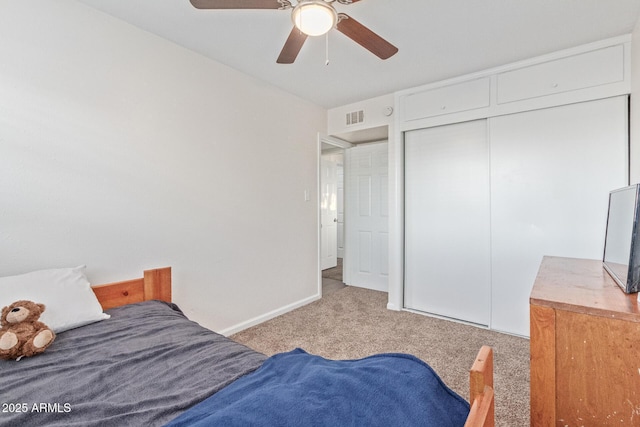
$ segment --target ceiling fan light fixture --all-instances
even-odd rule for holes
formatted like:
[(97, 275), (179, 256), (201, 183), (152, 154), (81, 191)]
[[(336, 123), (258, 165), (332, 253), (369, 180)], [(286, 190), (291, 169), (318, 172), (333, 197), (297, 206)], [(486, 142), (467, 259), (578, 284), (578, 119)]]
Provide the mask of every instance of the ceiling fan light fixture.
[(303, 33), (309, 36), (317, 36), (325, 34), (336, 25), (338, 17), (337, 13), (333, 7), (322, 0), (310, 0), (308, 1), (302, 1), (296, 5), (292, 13), (292, 19), (295, 26)]

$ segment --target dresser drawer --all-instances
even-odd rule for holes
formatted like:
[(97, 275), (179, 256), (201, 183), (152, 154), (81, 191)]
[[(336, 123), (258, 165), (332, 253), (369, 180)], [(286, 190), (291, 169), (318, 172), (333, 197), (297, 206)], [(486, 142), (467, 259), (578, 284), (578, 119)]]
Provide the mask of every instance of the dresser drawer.
[(609, 47), (506, 72), (497, 75), (497, 102), (500, 104), (587, 88), (623, 81), (624, 77), (624, 51), (623, 44)]

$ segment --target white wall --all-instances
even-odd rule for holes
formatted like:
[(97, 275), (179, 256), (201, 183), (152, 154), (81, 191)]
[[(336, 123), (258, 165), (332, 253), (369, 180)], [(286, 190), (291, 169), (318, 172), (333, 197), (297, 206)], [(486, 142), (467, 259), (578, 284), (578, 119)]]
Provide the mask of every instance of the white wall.
[[(11, 275), (35, 269), (87, 264), (89, 279), (95, 284), (138, 276), (143, 269), (172, 265), (174, 281), (174, 299), (191, 318), (212, 329), (230, 332), (288, 307), (313, 300), (318, 293), (317, 210), (317, 132), (326, 130), (326, 110), (70, 0), (35, 2), (0, 0), (0, 213), (0, 275)], [(304, 190), (311, 191), (311, 201), (304, 202)]]
[(640, 17), (635, 26), (632, 36), (631, 49), (632, 49), (631, 58), (631, 86), (630, 131), (630, 183), (636, 183), (640, 182)]
[[(390, 94), (368, 99), (348, 105), (333, 108), (328, 111), (328, 133), (331, 135), (338, 135), (347, 132), (354, 132), (392, 124), (394, 119), (393, 114), (387, 115), (386, 107), (394, 107), (394, 94)], [(351, 112), (363, 110), (365, 119), (363, 123), (348, 126), (346, 123), (346, 114)]]

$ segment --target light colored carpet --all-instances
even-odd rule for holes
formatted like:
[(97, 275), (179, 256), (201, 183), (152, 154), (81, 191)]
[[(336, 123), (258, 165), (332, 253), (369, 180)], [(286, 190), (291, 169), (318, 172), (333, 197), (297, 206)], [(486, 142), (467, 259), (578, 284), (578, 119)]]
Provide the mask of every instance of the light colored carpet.
[(337, 258), (337, 264), (335, 267), (323, 270), (322, 271), (322, 277), (341, 281), (342, 283), (343, 277), (343, 258)]
[(234, 335), (231, 338), (267, 355), (291, 350), (297, 347), (304, 348), (307, 352), (332, 359), (353, 359), (384, 352), (399, 352), (413, 354), (428, 363), (453, 390), (468, 400), (468, 371), (481, 345), (493, 346), (494, 359), (496, 406), (496, 426), (529, 426), (529, 340), (471, 326), (412, 313), (386, 310), (387, 293), (352, 287), (348, 287), (330, 294), (315, 302)]

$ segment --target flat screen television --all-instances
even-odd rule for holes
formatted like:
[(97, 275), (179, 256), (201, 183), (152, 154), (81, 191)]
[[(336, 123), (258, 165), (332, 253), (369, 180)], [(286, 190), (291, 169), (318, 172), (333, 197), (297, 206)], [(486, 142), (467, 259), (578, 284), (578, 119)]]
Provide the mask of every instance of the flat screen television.
[(640, 184), (630, 186), (611, 191), (609, 195), (609, 202), (603, 261), (604, 268), (625, 293), (634, 293), (640, 290), (640, 231), (639, 217), (640, 213), (639, 204), (640, 200), (639, 196)]

